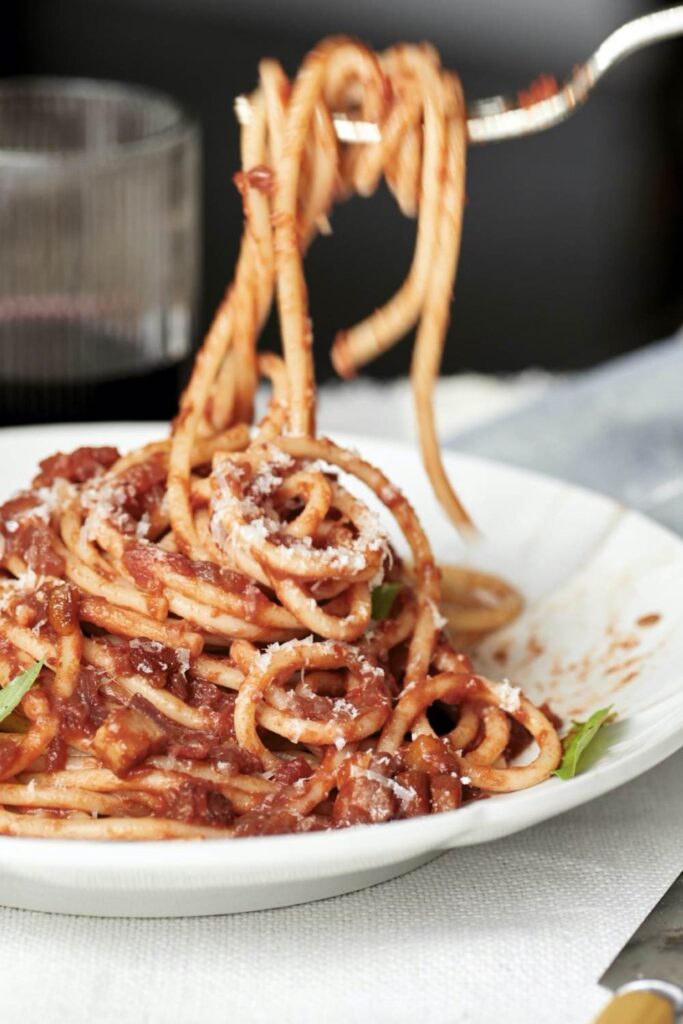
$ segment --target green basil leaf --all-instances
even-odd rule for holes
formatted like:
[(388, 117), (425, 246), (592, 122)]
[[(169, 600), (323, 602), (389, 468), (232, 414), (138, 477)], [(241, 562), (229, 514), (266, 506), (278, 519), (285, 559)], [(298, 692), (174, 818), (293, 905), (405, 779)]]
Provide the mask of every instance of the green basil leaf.
[(571, 730), (563, 741), (564, 754), (559, 767), (552, 774), (564, 780), (574, 777), (577, 773), (581, 758), (602, 727), (614, 718), (611, 706), (596, 711), (584, 722), (573, 721)]
[(44, 665), (44, 661), (42, 659), (11, 680), (4, 688), (0, 689), (0, 722), (4, 720), (19, 704), (24, 696), (35, 682)]
[(372, 608), (371, 612), (372, 618), (376, 621), (384, 620), (390, 617), (394, 602), (401, 589), (402, 585), (397, 582), (387, 582), (373, 588), (371, 596), (372, 600)]

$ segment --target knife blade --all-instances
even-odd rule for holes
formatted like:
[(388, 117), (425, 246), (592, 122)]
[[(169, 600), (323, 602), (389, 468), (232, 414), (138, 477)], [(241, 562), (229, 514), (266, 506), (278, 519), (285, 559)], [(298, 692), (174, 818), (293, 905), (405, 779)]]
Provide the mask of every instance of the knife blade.
[(600, 984), (613, 990), (616, 996), (597, 1019), (595, 1024), (672, 1024), (683, 1010), (683, 872), (674, 882), (629, 940), (599, 980)]

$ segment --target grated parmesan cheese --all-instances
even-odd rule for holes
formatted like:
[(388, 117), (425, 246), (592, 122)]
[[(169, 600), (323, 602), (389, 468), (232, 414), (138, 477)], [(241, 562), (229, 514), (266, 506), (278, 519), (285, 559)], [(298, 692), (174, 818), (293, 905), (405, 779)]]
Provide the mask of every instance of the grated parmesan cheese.
[(349, 715), (352, 719), (358, 716), (359, 712), (358, 708), (348, 700), (339, 697), (334, 703), (334, 712), (339, 711)]
[(448, 624), (448, 620), (442, 615), (437, 605), (433, 600), (429, 599), (428, 603), (431, 611), (434, 624), (434, 627), (439, 630), (444, 628)]
[[(210, 525), (211, 533), (217, 544), (238, 550), (260, 546), (282, 530), (283, 524), (269, 499), (283, 482), (283, 471), (296, 466), (295, 460), (271, 446), (266, 463), (262, 463), (243, 494), (238, 484), (237, 468), (228, 458), (217, 464), (212, 475), (212, 495)], [(376, 515), (367, 508), (357, 507), (352, 518), (358, 535), (353, 548), (341, 545), (315, 549), (312, 537), (288, 538), (286, 545), (279, 545), (279, 556), (284, 569), (295, 573), (301, 567), (301, 556), (333, 574), (347, 575), (363, 572), (368, 566), (370, 553), (383, 552), (390, 558), (389, 543)], [(304, 462), (301, 467), (306, 471), (323, 471), (323, 466), (317, 462)]]
[(180, 672), (184, 675), (190, 670), (191, 662), (191, 655), (189, 649), (182, 647), (180, 647), (175, 649), (176, 658)]
[(511, 685), (509, 680), (504, 678), (497, 688), (497, 692), (499, 699), (501, 709), (509, 713), (513, 713), (519, 710), (521, 706), (521, 688)]
[(164, 650), (164, 646), (161, 642), (145, 638), (134, 638), (129, 641), (130, 647), (147, 651), (160, 652)]
[(138, 539), (147, 539), (151, 525), (150, 517), (148, 512), (144, 512), (136, 526), (136, 535)]
[(364, 769), (355, 765), (351, 767), (350, 774), (352, 778), (366, 778), (376, 782), (390, 789), (397, 798), (402, 801), (407, 801), (415, 797), (415, 791), (409, 788), (403, 786), (394, 780), (370, 769)]

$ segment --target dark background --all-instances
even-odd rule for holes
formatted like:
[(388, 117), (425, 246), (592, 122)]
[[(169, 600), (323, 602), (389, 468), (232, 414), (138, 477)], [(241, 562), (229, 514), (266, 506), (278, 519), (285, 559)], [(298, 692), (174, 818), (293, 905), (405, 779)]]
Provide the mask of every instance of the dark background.
[[(471, 150), (462, 258), (445, 370), (515, 371), (531, 365), (560, 369), (583, 367), (673, 332), (683, 320), (683, 48), (680, 40), (631, 57), (605, 79), (586, 107), (563, 125), (541, 135)], [(28, 73), (110, 78), (153, 86), (180, 98), (200, 120), (204, 142), (204, 278), (200, 326), (204, 328), (232, 273), (240, 233), (241, 209), (231, 178), (238, 165), (238, 130), (232, 114), (232, 98), (254, 85), (259, 57), (277, 56), (290, 72), (320, 35), (341, 31), (360, 35), (379, 49), (399, 39), (429, 39), (440, 48), (444, 63), (458, 70), (471, 98), (517, 90), (543, 70), (561, 76), (590, 53), (607, 33), (624, 21), (653, 8), (644, 2), (578, 0), (570, 5), (554, 0), (344, 0), (64, 0), (3, 0), (0, 69), (3, 75)], [(308, 265), (319, 373), (329, 375), (328, 347), (335, 330), (361, 318), (399, 284), (410, 263), (414, 231), (384, 191), (370, 201), (358, 199), (335, 211), (333, 238), (316, 241)], [(368, 369), (371, 374), (391, 375), (407, 371), (410, 346), (403, 344)]]

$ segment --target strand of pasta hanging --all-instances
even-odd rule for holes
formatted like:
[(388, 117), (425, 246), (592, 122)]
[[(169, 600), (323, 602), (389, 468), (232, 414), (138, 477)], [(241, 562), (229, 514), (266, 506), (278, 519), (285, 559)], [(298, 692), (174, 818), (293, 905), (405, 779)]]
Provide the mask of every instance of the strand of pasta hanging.
[[(464, 106), (459, 83), (429, 47), (399, 46), (379, 56), (354, 40), (330, 39), (311, 53), (292, 82), (274, 61), (264, 61), (242, 130), (240, 188), (246, 221), (235, 276), (204, 343), (169, 438), (121, 456), (114, 448), (83, 448), (45, 460), (31, 486), (0, 507), (0, 832), (21, 835), (132, 839), (231, 836), (326, 829), (456, 809), (471, 800), (536, 784), (556, 768), (562, 752), (554, 721), (508, 682), (494, 683), (477, 674), (464, 647), (517, 615), (521, 603), (514, 589), (496, 577), (450, 566), (441, 573), (413, 507), (385, 475), (358, 455), (316, 435), (314, 365), (303, 259), (316, 232), (325, 230), (334, 201), (372, 193), (383, 175), (403, 212), (418, 219), (414, 261), (399, 292), (363, 322), (336, 337), (334, 363), (346, 377), (417, 325), (412, 372), (422, 453), (438, 497), (461, 529), (470, 523), (443, 470), (432, 413), (432, 392), (441, 357), (458, 254), (464, 195), (465, 139)], [(380, 141), (359, 147), (338, 142), (331, 111), (378, 124)], [(257, 341), (276, 298), (283, 354), (257, 353)], [(252, 425), (256, 390), (264, 377), (272, 385), (268, 410), (259, 425)], [(411, 560), (399, 558), (386, 530), (391, 516), (405, 539)], [(514, 761), (519, 749), (535, 741), (536, 753), (523, 767)], [(384, 519), (366, 504), (370, 492), (385, 510)]]

